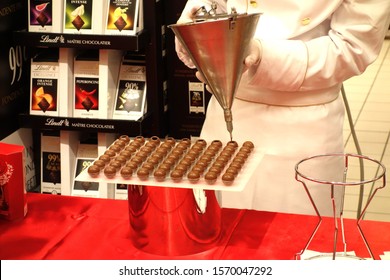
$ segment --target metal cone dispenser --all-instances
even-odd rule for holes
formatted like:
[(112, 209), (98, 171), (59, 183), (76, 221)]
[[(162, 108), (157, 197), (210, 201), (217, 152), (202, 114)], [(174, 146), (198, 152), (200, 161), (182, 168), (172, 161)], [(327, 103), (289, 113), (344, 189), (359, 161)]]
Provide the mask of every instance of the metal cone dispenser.
[(250, 42), (254, 35), (260, 14), (240, 14), (233, 12), (230, 14), (225, 14), (221, 16), (202, 18), (202, 21), (197, 21), (181, 24), (174, 24), (169, 26), (188, 53), (197, 69), (203, 76), (208, 86), (224, 111), (225, 121), (232, 140), (233, 123), (233, 119), (231, 110), (236, 91), (243, 73), (245, 56)]

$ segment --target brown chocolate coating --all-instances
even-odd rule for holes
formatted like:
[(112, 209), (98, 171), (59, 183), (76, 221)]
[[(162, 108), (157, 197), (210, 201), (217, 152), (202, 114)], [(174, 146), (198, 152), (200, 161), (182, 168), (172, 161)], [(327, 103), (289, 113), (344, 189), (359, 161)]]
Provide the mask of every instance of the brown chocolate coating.
[(252, 152), (253, 148), (242, 146), (239, 150), (239, 152), (244, 152), (248, 154), (250, 154)]
[(187, 177), (191, 183), (195, 183), (199, 181), (200, 177), (200, 172), (193, 170), (192, 170), (188, 173)]
[(104, 168), (104, 174), (107, 178), (111, 179), (115, 177), (117, 170), (115, 167), (111, 166), (108, 166)]
[(125, 166), (134, 169), (132, 170), (136, 170), (139, 166), (141, 164), (133, 161), (128, 161), (130, 162), (127, 162)]
[(121, 176), (125, 179), (129, 179), (131, 178), (134, 171), (134, 169), (124, 166), (126, 167), (123, 167), (120, 171)]
[(197, 141), (196, 139), (195, 145), (201, 145), (202, 147), (206, 147), (207, 145), (207, 141), (203, 139), (198, 139)]
[(126, 135), (122, 135), (117, 139), (124, 141), (125, 143), (129, 143), (130, 141), (130, 137)]
[(114, 143), (114, 145), (117, 145), (121, 147), (122, 148), (124, 148), (126, 145), (128, 143), (119, 139), (117, 139)]
[(92, 165), (88, 167), (88, 173), (90, 176), (94, 178), (99, 176), (99, 175), (101, 168), (99, 166), (95, 165)]
[(215, 183), (217, 178), (219, 174), (219, 173), (214, 172), (212, 171), (208, 171), (205, 175), (204, 177), (207, 183), (209, 184), (213, 184)]
[(154, 177), (157, 181), (161, 181), (165, 180), (165, 179), (167, 175), (167, 170), (160, 168), (156, 170), (153, 175), (154, 175)]
[(116, 171), (120, 171), (118, 170), (122, 167), (122, 163), (116, 160), (114, 160), (110, 162), (109, 165), (110, 166), (114, 167), (115, 169), (116, 167)]
[(124, 150), (132, 153), (132, 154), (136, 152), (138, 148), (134, 145), (127, 145), (124, 149)]
[(116, 144), (114, 144), (110, 146), (109, 149), (110, 150), (112, 150), (116, 152), (117, 153), (119, 153), (121, 151), (122, 147)]
[(160, 164), (158, 168), (161, 169), (163, 169), (167, 171), (167, 172), (171, 170), (172, 169), (172, 165), (168, 163), (164, 163), (164, 162)]
[(100, 160), (104, 161), (106, 164), (110, 162), (111, 161), (111, 157), (107, 155), (104, 154), (100, 156), (99, 159)]
[(181, 181), (184, 174), (184, 172), (180, 170), (173, 170), (170, 174), (170, 176), (174, 182), (178, 182)]
[(210, 145), (210, 146), (214, 146), (221, 147), (223, 146), (222, 142), (219, 140), (213, 140)]
[(247, 147), (253, 149), (254, 147), (254, 146), (253, 142), (249, 141), (245, 141), (242, 145), (243, 147)]
[(99, 160), (94, 161), (93, 165), (95, 165), (99, 167), (101, 169), (105, 167), (106, 166), (106, 162), (102, 160), (98, 159)]
[(124, 156), (120, 155), (117, 156), (113, 159), (122, 163), (123, 166), (126, 162), (127, 162), (128, 158)]
[(231, 185), (235, 179), (235, 176), (233, 174), (229, 173), (225, 173), (222, 177), (222, 180), (225, 185)]
[(134, 142), (135, 142), (139, 143), (143, 145), (145, 142), (145, 138), (143, 136), (139, 135), (140, 136), (136, 136), (133, 141)]
[(141, 168), (137, 171), (137, 175), (140, 180), (147, 180), (150, 174), (150, 170), (146, 168)]
[(110, 157), (111, 158), (116, 156), (116, 152), (112, 150), (107, 150), (103, 153), (106, 155)]
[(227, 142), (226, 146), (234, 146), (232, 147), (236, 148), (238, 147), (238, 143), (236, 141), (232, 140), (228, 142)]

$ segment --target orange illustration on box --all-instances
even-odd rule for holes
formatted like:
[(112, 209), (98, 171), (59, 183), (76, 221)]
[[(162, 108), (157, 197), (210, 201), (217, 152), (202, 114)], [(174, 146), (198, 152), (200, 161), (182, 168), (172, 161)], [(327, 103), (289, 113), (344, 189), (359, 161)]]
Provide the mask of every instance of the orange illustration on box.
[(45, 87), (39, 87), (35, 92), (33, 95), (33, 99), (32, 108), (34, 110), (41, 110), (44, 112), (55, 109), (55, 105), (53, 101), (53, 95), (49, 93), (45, 93), (44, 88)]

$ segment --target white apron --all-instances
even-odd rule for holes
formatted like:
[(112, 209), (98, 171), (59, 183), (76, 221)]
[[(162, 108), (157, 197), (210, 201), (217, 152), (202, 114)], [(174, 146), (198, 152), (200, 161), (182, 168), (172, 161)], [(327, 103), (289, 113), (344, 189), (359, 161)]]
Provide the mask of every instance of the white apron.
[[(230, 208), (249, 209), (291, 213), (315, 214), (315, 211), (301, 183), (295, 180), (295, 166), (298, 161), (310, 156), (328, 153), (343, 153), (343, 128), (344, 110), (342, 98), (338, 97), (335, 101), (320, 105), (301, 107), (274, 106), (243, 101), (236, 98), (233, 103), (233, 139), (239, 143), (248, 140), (252, 141), (257, 148), (264, 151), (265, 155), (253, 179), (242, 192), (221, 192), (218, 197), (222, 207)], [(230, 140), (221, 108), (216, 99), (212, 98), (208, 106), (206, 118), (200, 137), (207, 140), (220, 139), (226, 141)], [(310, 190), (321, 215), (332, 215), (331, 195), (329, 187), (314, 185)], [(337, 202), (340, 198), (341, 189), (336, 189)], [(340, 171), (340, 166), (335, 166), (336, 170)], [(324, 174), (333, 170), (324, 170)], [(316, 172), (319, 177), (321, 172)]]

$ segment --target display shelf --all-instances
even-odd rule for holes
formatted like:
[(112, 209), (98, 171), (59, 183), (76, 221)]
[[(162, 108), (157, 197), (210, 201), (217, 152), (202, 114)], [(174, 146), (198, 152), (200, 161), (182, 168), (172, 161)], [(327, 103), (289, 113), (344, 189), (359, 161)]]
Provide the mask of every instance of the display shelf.
[(22, 31), (16, 31), (13, 33), (14, 41), (19, 44), (31, 47), (73, 48), (82, 49), (109, 49), (126, 50), (137, 51), (144, 50), (150, 39), (148, 33), (144, 30), (133, 36), (128, 36), (88, 34), (76, 34), (54, 33), (46, 33)]
[[(116, 134), (123, 134), (131, 136), (142, 135), (146, 137), (157, 136), (166, 136), (168, 132), (167, 116), (168, 112), (165, 93), (166, 89), (164, 46), (163, 47), (164, 35), (163, 1), (143, 0), (143, 15), (148, 15), (147, 20), (144, 16), (144, 29), (135, 35), (85, 34), (58, 33), (46, 32), (29, 32), (25, 30), (14, 31), (12, 35), (14, 42), (33, 50), (58, 48), (60, 56), (61, 81), (59, 98), (60, 110), (58, 116), (33, 115), (25, 113), (19, 114), (19, 126), (25, 128), (33, 128), (34, 148), (35, 146), (34, 156), (39, 160), (41, 145), (40, 135), (41, 131), (59, 131), (61, 148), (61, 170), (69, 169), (61, 177), (65, 184), (70, 185), (72, 173), (69, 167), (74, 165), (75, 151), (75, 146), (74, 142), (82, 132), (97, 133), (99, 150), (104, 149), (109, 145)], [(141, 53), (145, 55), (147, 92), (147, 113), (137, 121), (127, 120), (117, 120), (111, 119), (110, 104), (109, 98), (115, 95), (115, 80), (118, 75), (118, 58), (125, 52)], [(107, 107), (98, 117), (84, 118), (75, 117), (72, 112), (73, 102), (73, 92), (72, 72), (75, 55), (81, 50), (95, 50), (99, 49), (99, 80), (99, 92), (107, 93), (106, 99), (101, 102), (104, 108), (107, 103)], [(40, 170), (37, 170), (37, 181), (41, 178)], [(71, 189), (64, 190), (64, 194), (71, 194)]]
[(131, 135), (147, 135), (147, 132), (143, 131), (143, 127), (150, 123), (150, 114), (147, 114), (138, 120), (136, 121), (105, 119), (97, 119), (81, 118), (65, 117), (37, 116), (26, 114), (20, 114), (19, 117), (20, 127), (33, 128), (39, 130), (62, 130), (73, 131), (96, 132), (98, 131), (104, 133), (119, 133)]

